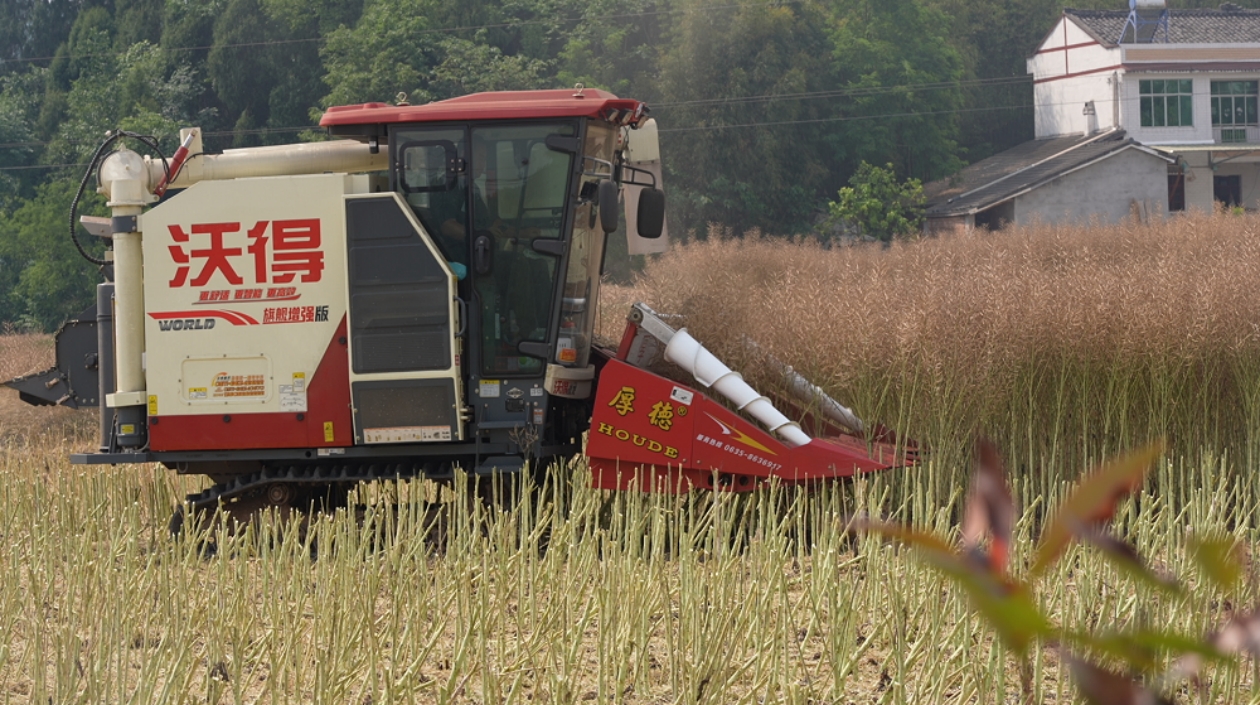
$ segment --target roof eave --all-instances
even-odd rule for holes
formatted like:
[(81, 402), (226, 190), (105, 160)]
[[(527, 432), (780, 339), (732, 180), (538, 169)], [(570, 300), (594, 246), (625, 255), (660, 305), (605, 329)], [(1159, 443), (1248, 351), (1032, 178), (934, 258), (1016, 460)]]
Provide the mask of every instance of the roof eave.
[(1070, 19), (1079, 28), (1106, 48), (1114, 48), (1120, 46), (1118, 42), (1113, 40), (1102, 37), (1095, 32), (1085, 23), (1065, 9), (1064, 17)]
[(964, 210), (928, 211), (924, 214), (928, 217), (953, 217), (974, 215), (1017, 198), (1063, 177), (1116, 155), (1125, 150), (1131, 148), (1159, 158), (1169, 164), (1176, 163), (1176, 159), (1140, 144), (1130, 138), (1120, 143), (1114, 148), (1085, 161), (1024, 186), (1011, 193), (999, 196), (993, 200), (972, 206)]

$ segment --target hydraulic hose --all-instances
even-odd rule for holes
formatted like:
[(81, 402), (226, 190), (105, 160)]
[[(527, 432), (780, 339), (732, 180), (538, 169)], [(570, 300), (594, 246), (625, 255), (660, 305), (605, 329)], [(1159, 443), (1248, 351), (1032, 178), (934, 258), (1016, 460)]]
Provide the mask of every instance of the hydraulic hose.
[(163, 163), (165, 169), (169, 172), (166, 158), (161, 151), (156, 137), (149, 135), (143, 135), (122, 130), (107, 134), (106, 138), (96, 150), (81, 181), (70, 208), (69, 219), (69, 233), (72, 241), (81, 256), (88, 261), (99, 266), (108, 266), (108, 261), (91, 255), (83, 246), (77, 237), (76, 226), (77, 209), (88, 183), (102, 161), (107, 149), (120, 139), (127, 138), (136, 139), (158, 154)]

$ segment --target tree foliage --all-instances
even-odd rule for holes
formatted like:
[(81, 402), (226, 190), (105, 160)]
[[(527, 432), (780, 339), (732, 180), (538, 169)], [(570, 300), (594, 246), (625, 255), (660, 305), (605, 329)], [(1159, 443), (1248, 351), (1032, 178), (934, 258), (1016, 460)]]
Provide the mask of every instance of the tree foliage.
[(850, 185), (838, 190), (838, 200), (828, 203), (829, 223), (835, 226), (856, 228), (861, 235), (887, 242), (896, 237), (912, 236), (922, 228), (925, 199), (921, 181), (912, 177), (899, 184), (891, 162), (882, 168), (863, 162), (850, 180)]

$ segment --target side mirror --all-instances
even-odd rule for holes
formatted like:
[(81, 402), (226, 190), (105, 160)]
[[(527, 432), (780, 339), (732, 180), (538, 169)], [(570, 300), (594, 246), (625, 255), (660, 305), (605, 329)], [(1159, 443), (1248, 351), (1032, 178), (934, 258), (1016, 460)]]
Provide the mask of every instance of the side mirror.
[(643, 188), (639, 196), (637, 215), (637, 230), (640, 237), (651, 239), (659, 238), (663, 232), (665, 213), (665, 196), (663, 190), (656, 188)]
[(619, 186), (612, 178), (600, 180), (598, 188), (598, 206), (601, 226), (605, 233), (610, 233), (616, 230), (619, 224), (619, 211), (618, 207), (619, 193)]

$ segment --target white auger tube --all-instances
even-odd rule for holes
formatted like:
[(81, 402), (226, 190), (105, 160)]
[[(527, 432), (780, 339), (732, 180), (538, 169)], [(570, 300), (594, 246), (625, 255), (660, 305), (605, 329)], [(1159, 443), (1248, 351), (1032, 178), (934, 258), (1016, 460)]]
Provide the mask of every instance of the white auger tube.
[[(799, 401), (807, 405), (816, 405), (818, 409), (826, 418), (859, 434), (864, 433), (864, 424), (851, 409), (844, 406), (831, 397), (822, 389), (798, 373), (793, 368), (772, 355), (765, 354), (769, 363), (787, 384), (789, 393)], [(763, 352), (757, 343), (746, 337), (745, 344), (751, 349), (759, 353)]]
[(771, 402), (747, 384), (739, 374), (733, 371), (705, 348), (683, 328), (675, 332), (665, 348), (665, 359), (680, 366), (700, 383), (717, 391), (736, 406), (739, 410), (744, 411), (762, 423), (772, 432), (778, 434), (784, 443), (792, 447), (798, 447), (809, 443), (811, 439), (797, 424), (791, 421), (773, 406)]

